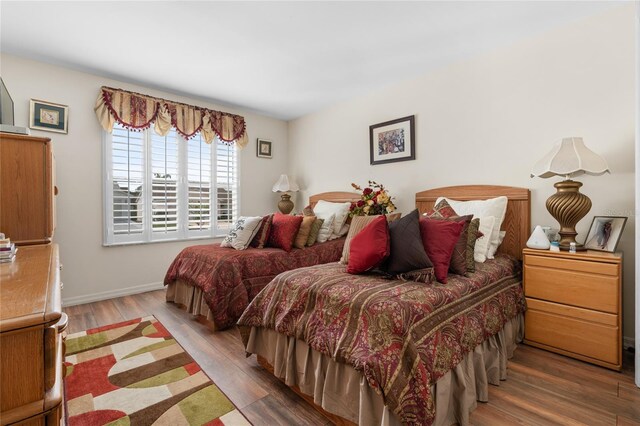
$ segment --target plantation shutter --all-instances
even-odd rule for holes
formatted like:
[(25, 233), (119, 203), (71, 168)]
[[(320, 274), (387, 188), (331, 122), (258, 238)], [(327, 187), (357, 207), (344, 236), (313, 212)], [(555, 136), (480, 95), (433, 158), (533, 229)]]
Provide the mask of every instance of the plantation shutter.
[(236, 144), (231, 145), (217, 138), (212, 144), (207, 144), (201, 134), (187, 140), (173, 129), (164, 136), (148, 131), (131, 131), (116, 123), (111, 134), (106, 134), (104, 155), (105, 167), (104, 191), (105, 211), (104, 243), (108, 245), (115, 244), (140, 243), (195, 238), (208, 238), (224, 236), (237, 218), (239, 209), (239, 186), (238, 149)]
[(229, 145), (216, 138), (215, 145), (215, 185), (217, 193), (216, 226), (216, 230), (218, 234), (226, 233), (231, 226), (238, 215), (239, 187), (239, 174), (237, 156), (237, 149), (235, 145)]
[(203, 141), (200, 135), (199, 135), (188, 141), (187, 152), (187, 175), (188, 197), (188, 228), (189, 232), (211, 230), (212, 196), (211, 198), (212, 177), (211, 168), (213, 151), (212, 144), (208, 144)]
[(111, 224), (114, 235), (134, 235), (143, 233), (145, 222), (144, 192), (145, 152), (144, 134), (130, 131), (121, 127), (115, 127), (112, 134), (110, 156), (111, 214)]
[(151, 138), (151, 201), (152, 233), (157, 234), (174, 232), (178, 231), (178, 183), (180, 178), (179, 167), (178, 138), (175, 131), (171, 130), (165, 137), (152, 132), (147, 133)]

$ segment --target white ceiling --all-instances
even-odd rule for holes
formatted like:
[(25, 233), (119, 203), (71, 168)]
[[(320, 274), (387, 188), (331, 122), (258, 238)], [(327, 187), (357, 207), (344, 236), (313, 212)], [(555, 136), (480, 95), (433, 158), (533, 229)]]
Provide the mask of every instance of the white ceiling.
[(430, 70), (518, 40), (617, 5), (610, 2), (364, 2), (194, 2), (190, 1), (158, 2), (19, 2), (2, 0), (0, 4), (0, 50), (4, 52), (65, 66), (124, 81), (162, 89), (166, 91), (244, 108), (283, 119), (291, 119), (310, 113), (337, 102), (425, 73)]

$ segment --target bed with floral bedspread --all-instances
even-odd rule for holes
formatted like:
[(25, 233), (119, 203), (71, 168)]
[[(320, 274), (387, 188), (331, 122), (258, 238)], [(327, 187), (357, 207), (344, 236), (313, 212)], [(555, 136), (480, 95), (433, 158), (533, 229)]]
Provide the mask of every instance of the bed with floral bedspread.
[(234, 325), (250, 301), (277, 275), (283, 272), (298, 268), (338, 261), (341, 257), (345, 238), (340, 238), (300, 249), (295, 248), (290, 252), (275, 248), (236, 250), (215, 244), (190, 246), (181, 251), (169, 267), (163, 283), (170, 286), (178, 282), (197, 288), (201, 291), (204, 301), (211, 311), (211, 318), (216, 329), (223, 329)]
[(468, 277), (450, 275), (448, 284), (410, 282), (386, 279), (378, 275), (351, 275), (346, 273), (344, 265), (333, 263), (289, 271), (279, 275), (254, 298), (238, 322), (245, 345), (257, 333), (273, 330), (279, 334), (304, 341), (310, 348), (340, 363), (348, 364), (363, 375), (370, 386), (384, 399), (384, 404), (405, 424), (431, 424), (436, 416), (432, 385), (461, 361), (464, 356), (486, 340), (500, 332), (505, 324), (524, 312), (525, 302), (521, 285), (521, 267), (519, 261), (506, 255), (497, 255), (496, 259), (477, 265), (477, 271)]

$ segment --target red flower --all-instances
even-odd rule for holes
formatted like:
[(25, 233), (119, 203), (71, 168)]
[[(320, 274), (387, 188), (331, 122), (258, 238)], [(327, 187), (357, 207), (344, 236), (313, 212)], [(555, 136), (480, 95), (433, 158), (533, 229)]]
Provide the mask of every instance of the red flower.
[(357, 207), (363, 207), (365, 204), (363, 200), (359, 200), (357, 203)]
[(363, 191), (363, 195), (367, 196), (373, 192), (373, 190), (372, 189), (367, 187)]

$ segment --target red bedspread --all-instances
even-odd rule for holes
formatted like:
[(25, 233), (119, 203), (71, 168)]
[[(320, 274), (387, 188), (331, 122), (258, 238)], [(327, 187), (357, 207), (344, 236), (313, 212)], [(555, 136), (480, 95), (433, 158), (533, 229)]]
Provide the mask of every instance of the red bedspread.
[(277, 275), (288, 270), (331, 262), (336, 262), (340, 259), (345, 239), (341, 238), (302, 249), (294, 249), (288, 253), (281, 249), (271, 248), (258, 249), (252, 248), (240, 251), (230, 248), (224, 248), (217, 244), (191, 246), (181, 251), (169, 267), (164, 280), (165, 286), (180, 279), (203, 290), (205, 300), (213, 315), (213, 321), (218, 329), (224, 329), (234, 325), (250, 301)]
[(277, 276), (250, 304), (238, 322), (246, 346), (249, 327), (265, 327), (306, 342), (310, 347), (340, 362), (347, 363), (363, 373), (371, 386), (384, 397), (385, 403), (405, 424), (426, 425), (433, 423), (435, 407), (430, 386), (461, 361), (463, 356), (489, 337), (499, 332), (507, 321), (524, 311), (525, 304), (521, 283), (521, 267), (517, 260), (499, 254), (496, 259), (477, 266), (477, 271), (468, 278), (450, 275), (448, 284), (427, 284), (384, 279), (375, 275), (351, 275), (346, 273), (344, 265), (333, 263), (290, 271)]

